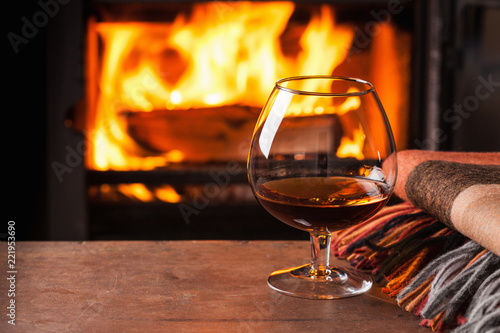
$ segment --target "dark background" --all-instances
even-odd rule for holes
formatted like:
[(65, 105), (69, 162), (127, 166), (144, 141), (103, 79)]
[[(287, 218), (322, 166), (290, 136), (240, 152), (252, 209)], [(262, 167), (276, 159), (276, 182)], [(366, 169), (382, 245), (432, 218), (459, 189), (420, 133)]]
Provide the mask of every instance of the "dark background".
[(44, 203), (46, 165), (45, 156), (46, 146), (45, 142), (46, 134), (46, 47), (47, 27), (38, 29), (38, 33), (26, 43), (19, 46), (19, 53), (15, 53), (7, 36), (11, 31), (22, 36), (21, 30), (23, 25), (21, 18), (25, 16), (30, 19), (34, 13), (40, 9), (36, 1), (9, 1), (4, 4), (3, 14), (5, 23), (3, 36), (4, 54), (8, 60), (4, 64), (6, 72), (3, 95), (4, 102), (2, 128), (3, 141), (7, 151), (3, 156), (5, 186), (3, 188), (7, 198), (3, 205), (4, 211), (1, 232), (5, 229), (9, 220), (14, 220), (16, 224), (16, 239), (44, 238)]

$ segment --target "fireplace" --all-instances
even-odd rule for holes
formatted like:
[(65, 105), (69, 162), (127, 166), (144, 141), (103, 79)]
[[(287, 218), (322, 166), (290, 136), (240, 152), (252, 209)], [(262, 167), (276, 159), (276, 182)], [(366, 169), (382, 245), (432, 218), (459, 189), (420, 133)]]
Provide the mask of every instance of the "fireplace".
[[(374, 82), (383, 99), (399, 146), (403, 149), (407, 144), (411, 59), (411, 25), (405, 18), (403, 6), (390, 7), (378, 6), (361, 14), (357, 7), (349, 4), (276, 2), (217, 2), (124, 4), (92, 2), (87, 22), (85, 109), (71, 119), (71, 123), (80, 124), (89, 137), (85, 163), (88, 185), (89, 233), (95, 237), (109, 237), (119, 230), (147, 230), (163, 238), (243, 238), (296, 237), (295, 232), (272, 220), (257, 204), (246, 181), (245, 166), (251, 135), (259, 114), (276, 80), (288, 76), (314, 74), (353, 75)], [(360, 138), (354, 137), (339, 148), (354, 157), (359, 154)], [(303, 109), (292, 116), (304, 118), (327, 110)], [(347, 110), (356, 107), (350, 99), (343, 107)]]
[[(48, 68), (47, 155), (47, 199), (44, 224), (46, 237), (54, 239), (298, 239), (305, 235), (274, 220), (257, 204), (246, 181), (245, 163), (250, 137), (261, 108), (276, 79), (303, 74), (328, 74), (354, 76), (373, 82), (377, 88), (393, 128), (398, 148), (453, 149), (464, 139), (452, 139), (458, 132), (465, 132), (466, 125), (454, 131), (454, 122), (444, 122), (444, 113), (460, 96), (452, 80), (469, 74), (450, 58), (469, 55), (462, 49), (456, 50), (457, 44), (468, 40), (457, 38), (466, 30), (449, 30), (453, 24), (465, 28), (469, 22), (487, 17), (493, 21), (498, 9), (493, 2), (485, 1), (456, 5), (451, 2), (366, 0), (353, 3), (348, 1), (294, 2), (152, 1), (76, 1), (59, 5), (57, 14), (47, 29)], [(345, 145), (346, 153), (355, 156), (358, 145), (354, 137)], [(297, 110), (297, 118), (325, 110)], [(481, 34), (488, 29), (481, 27), (474, 31)], [(61, 63), (56, 59), (63, 53), (65, 61)]]

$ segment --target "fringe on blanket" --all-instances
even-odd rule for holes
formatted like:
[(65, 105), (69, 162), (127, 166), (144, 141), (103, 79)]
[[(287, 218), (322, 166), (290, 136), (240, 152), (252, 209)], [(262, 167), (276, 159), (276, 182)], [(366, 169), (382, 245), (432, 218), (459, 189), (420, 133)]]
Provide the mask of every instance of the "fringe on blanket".
[(460, 333), (477, 332), (500, 333), (500, 257), (491, 252), (454, 230), (450, 229), (440, 222), (409, 203), (405, 202), (384, 208), (375, 216), (363, 223), (338, 233), (332, 244), (332, 251), (335, 256), (347, 260), (358, 269), (371, 271), (376, 282), (383, 286), (382, 291), (397, 299), (398, 306), (422, 318), (421, 325), (437, 332), (447, 332)]

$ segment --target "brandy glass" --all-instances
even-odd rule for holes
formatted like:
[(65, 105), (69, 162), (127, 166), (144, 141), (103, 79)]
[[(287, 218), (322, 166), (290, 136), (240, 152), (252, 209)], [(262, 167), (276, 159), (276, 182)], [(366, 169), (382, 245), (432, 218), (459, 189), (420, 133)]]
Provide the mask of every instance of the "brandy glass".
[(274, 272), (268, 277), (268, 284), (275, 290), (288, 295), (314, 299), (335, 299), (357, 295), (368, 291), (373, 283), (370, 276), (358, 270), (331, 266), (330, 261), (332, 234), (361, 222), (373, 215), (385, 205), (394, 189), (397, 173), (396, 149), (391, 128), (380, 100), (372, 83), (354, 78), (326, 76), (301, 76), (281, 79), (277, 82), (260, 114), (253, 135), (247, 165), (249, 182), (257, 199), (266, 210), (280, 221), (310, 234), (311, 252), (311, 263)]

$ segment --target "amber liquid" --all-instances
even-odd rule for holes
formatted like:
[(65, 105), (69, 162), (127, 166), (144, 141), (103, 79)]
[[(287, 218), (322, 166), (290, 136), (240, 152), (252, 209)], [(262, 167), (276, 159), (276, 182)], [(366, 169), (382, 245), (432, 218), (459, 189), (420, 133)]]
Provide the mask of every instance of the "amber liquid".
[(331, 232), (347, 228), (358, 223), (376, 213), (383, 206), (389, 198), (390, 191), (386, 183), (366, 179), (347, 177), (303, 177), (301, 178), (289, 178), (269, 181), (258, 185), (256, 189), (256, 196), (263, 207), (279, 220), (296, 228), (307, 231), (320, 230), (327, 230)]

